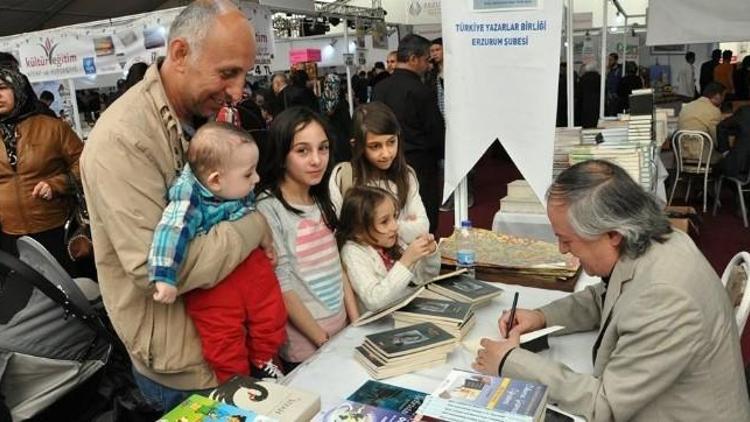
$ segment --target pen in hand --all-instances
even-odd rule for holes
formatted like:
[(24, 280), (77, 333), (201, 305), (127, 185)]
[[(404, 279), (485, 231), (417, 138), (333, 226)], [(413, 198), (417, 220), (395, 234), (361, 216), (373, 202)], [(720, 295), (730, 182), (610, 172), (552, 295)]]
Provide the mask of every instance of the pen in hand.
[(517, 291), (514, 295), (514, 297), (512, 305), (510, 312), (509, 319), (507, 325), (507, 329), (506, 333), (505, 338), (508, 338), (509, 333), (513, 327), (514, 325), (515, 316), (517, 305), (519, 294)]

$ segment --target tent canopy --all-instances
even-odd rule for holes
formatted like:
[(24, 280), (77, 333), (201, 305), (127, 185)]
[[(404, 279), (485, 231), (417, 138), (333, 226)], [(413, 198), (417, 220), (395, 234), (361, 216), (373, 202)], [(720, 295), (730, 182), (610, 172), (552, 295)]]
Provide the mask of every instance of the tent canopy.
[(99, 20), (124, 16), (148, 12), (154, 10), (183, 6), (191, 2), (182, 0), (133, 0), (117, 2), (94, 0), (36, 0), (32, 2), (17, 0), (0, 0), (0, 36), (6, 36)]

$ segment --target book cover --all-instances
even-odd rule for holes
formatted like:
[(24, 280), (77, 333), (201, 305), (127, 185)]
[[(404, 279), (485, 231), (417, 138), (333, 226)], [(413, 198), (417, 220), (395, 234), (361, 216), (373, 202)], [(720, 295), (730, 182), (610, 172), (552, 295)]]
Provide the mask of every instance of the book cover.
[(428, 394), (372, 380), (368, 380), (346, 399), (346, 400), (379, 408), (387, 409), (398, 412), (406, 416), (414, 416)]
[(430, 322), (423, 323), (369, 335), (365, 337), (366, 341), (376, 347), (388, 357), (405, 355), (451, 343), (456, 340), (453, 336)]
[(278, 420), (273, 418), (261, 416), (251, 411), (242, 409), (201, 396), (193, 394), (168, 413), (160, 418), (157, 422), (206, 422), (210, 421), (215, 422), (277, 422)]
[(366, 404), (345, 400), (333, 408), (319, 413), (312, 422), (342, 422), (346, 421), (367, 422), (410, 422), (412, 418), (393, 410), (371, 406)]
[(514, 420), (536, 421), (540, 419), (546, 405), (547, 387), (537, 383), (516, 379), (495, 377), (462, 370), (453, 369), (439, 387), (427, 398), (418, 413), (448, 421), (459, 420), (454, 416), (467, 411), (480, 414), (513, 416)]
[(416, 297), (407, 305), (394, 313), (394, 318), (397, 314), (408, 316), (415, 318), (432, 318), (456, 323), (465, 321), (471, 312), (471, 305), (465, 303), (446, 300), (432, 299), (421, 297)]
[(210, 395), (211, 399), (284, 421), (310, 421), (320, 409), (320, 396), (314, 393), (296, 389), (271, 382), (261, 381), (247, 376), (235, 375), (226, 382), (215, 389)]
[(488, 295), (495, 294), (499, 294), (503, 291), (500, 288), (492, 286), (488, 284), (474, 279), (465, 275), (459, 275), (461, 276), (454, 277), (435, 283), (435, 287), (446, 289), (471, 300), (475, 300), (483, 298)]

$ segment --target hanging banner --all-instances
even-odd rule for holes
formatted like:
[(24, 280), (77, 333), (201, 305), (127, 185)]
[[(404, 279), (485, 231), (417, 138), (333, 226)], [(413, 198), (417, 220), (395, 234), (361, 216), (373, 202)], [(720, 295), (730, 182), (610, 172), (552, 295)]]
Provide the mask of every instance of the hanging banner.
[[(134, 63), (142, 62), (150, 65), (166, 54), (169, 26), (183, 8), (175, 8), (119, 19), (115, 21), (99, 21), (62, 28), (36, 32), (10, 37), (0, 38), (0, 51), (7, 51), (17, 57), (22, 72), (33, 82), (56, 80), (117, 73), (125, 74)], [(269, 64), (273, 54), (273, 35), (270, 9), (257, 4), (242, 2), (240, 8), (254, 26), (256, 43), (256, 65)]]
[(525, 9), (503, 8), (511, 2), (494, 1), (476, 2), (465, 0), (442, 2), (443, 37), (445, 48), (445, 108), (447, 127), (444, 199), (452, 192), (495, 139), (499, 139), (525, 178), (541, 199), (551, 182), (558, 84), (562, 11), (562, 1), (523, 1)]

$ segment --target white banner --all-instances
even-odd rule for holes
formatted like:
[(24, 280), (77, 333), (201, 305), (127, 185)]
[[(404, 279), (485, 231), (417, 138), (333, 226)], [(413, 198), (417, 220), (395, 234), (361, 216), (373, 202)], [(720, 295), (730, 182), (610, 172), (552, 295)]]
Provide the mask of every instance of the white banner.
[(750, 40), (750, 2), (746, 0), (720, 0), (716, 1), (696, 0), (653, 0), (649, 2), (647, 24), (648, 29), (646, 42), (648, 46), (657, 45), (746, 41)]
[[(169, 26), (183, 8), (175, 8), (127, 18), (122, 18), (115, 21), (98, 21), (64, 28), (41, 31), (0, 39), (0, 51), (8, 51), (18, 58), (22, 72), (33, 82), (118, 73), (125, 74), (132, 64), (139, 62), (151, 64), (159, 57), (165, 55)], [(252, 23), (256, 34), (256, 65), (269, 64), (274, 51), (270, 8), (242, 2), (239, 6)]]
[(445, 57), (446, 159), (444, 198), (448, 196), (496, 138), (500, 140), (525, 178), (541, 199), (551, 181), (562, 19), (562, 2), (554, 0), (537, 0), (537, 7), (523, 10), (509, 9), (505, 11), (475, 12), (473, 6), (478, 3), (499, 5), (504, 2), (458, 0), (442, 2), (442, 11)]

